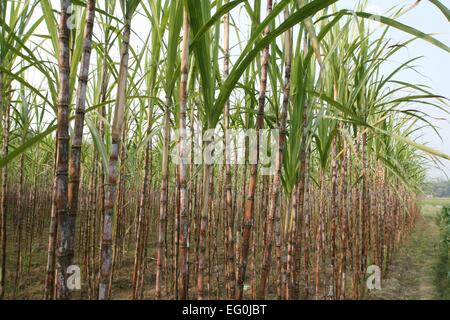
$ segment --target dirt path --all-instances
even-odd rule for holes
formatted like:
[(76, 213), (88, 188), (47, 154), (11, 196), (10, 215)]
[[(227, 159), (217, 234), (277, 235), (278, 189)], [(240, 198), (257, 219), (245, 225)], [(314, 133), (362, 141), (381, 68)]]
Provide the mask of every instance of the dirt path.
[(394, 300), (421, 300), (444, 299), (450, 299), (449, 281), (448, 272), (448, 248), (443, 248), (441, 244), (441, 237), (439, 228), (435, 221), (435, 214), (431, 212), (419, 218), (413, 231), (410, 237), (404, 242), (388, 272), (387, 278), (382, 281), (382, 289), (378, 291), (374, 290), (369, 295), (369, 299)]

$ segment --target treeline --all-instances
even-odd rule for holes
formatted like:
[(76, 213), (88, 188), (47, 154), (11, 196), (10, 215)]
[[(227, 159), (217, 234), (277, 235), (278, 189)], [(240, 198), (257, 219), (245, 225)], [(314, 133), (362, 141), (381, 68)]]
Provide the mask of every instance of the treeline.
[(449, 180), (441, 179), (438, 179), (434, 180), (428, 180), (424, 185), (423, 191), (426, 196), (431, 196), (439, 198), (449, 198), (450, 196), (450, 182)]

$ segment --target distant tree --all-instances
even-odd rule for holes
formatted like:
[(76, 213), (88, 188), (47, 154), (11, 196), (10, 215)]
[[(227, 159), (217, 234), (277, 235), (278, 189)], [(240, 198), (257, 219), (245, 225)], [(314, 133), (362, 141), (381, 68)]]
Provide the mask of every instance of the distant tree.
[(450, 197), (450, 181), (441, 179), (437, 179), (435, 180), (427, 181), (423, 189), (425, 195), (431, 195), (434, 197)]

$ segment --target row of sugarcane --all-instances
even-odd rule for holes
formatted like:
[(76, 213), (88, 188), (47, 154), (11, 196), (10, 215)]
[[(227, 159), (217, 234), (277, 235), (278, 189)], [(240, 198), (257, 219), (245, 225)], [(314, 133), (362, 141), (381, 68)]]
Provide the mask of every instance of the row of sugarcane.
[[(1, 216), (2, 264), (0, 278), (0, 297), (4, 297), (9, 274), (14, 280), (11, 285), (14, 298), (19, 290), (26, 256), (30, 270), (34, 247), (40, 247), (38, 239), (46, 238), (45, 299), (73, 297), (107, 299), (114, 297), (114, 280), (125, 272), (131, 280), (130, 298), (199, 298), (357, 299), (366, 296), (366, 267), (375, 264), (385, 273), (398, 245), (411, 228), (417, 213), (416, 198), (424, 179), (427, 160), (424, 152), (434, 157), (448, 157), (414, 141), (421, 126), (433, 126), (418, 106), (442, 108), (446, 101), (423, 85), (395, 80), (400, 71), (414, 67), (415, 59), (403, 62), (389, 74), (381, 74), (384, 63), (414, 40), (392, 44), (387, 36), (390, 27), (399, 28), (450, 52), (444, 43), (394, 20), (415, 6), (400, 10), (390, 18), (382, 17), (380, 30), (370, 30), (365, 19), (372, 16), (362, 11), (337, 10), (332, 0), (266, 2), (265, 18), (261, 16), (263, 1), (214, 1), (214, 15), (209, 0), (161, 1), (118, 0), (124, 18), (117, 18), (116, 0), (102, 4), (87, 0), (84, 6), (63, 0), (57, 13), (49, 0), (21, 3), (1, 2), (3, 56), (0, 75), (3, 143)], [(194, 159), (194, 130), (216, 129), (215, 139), (231, 146), (229, 131), (236, 129), (256, 130), (256, 150), (247, 143), (241, 155), (224, 152), (224, 164), (172, 162), (174, 153), (183, 159)], [(271, 149), (275, 169), (273, 175), (263, 176), (264, 163), (248, 161), (266, 140), (260, 133), (265, 129), (278, 129), (277, 146)], [(68, 269), (73, 264), (81, 266), (83, 283), (81, 294), (70, 289)], [(243, 32), (233, 14), (243, 9), (250, 22), (248, 40), (242, 41)], [(137, 14), (146, 16), (149, 32), (143, 37), (131, 24)], [(32, 72), (42, 74), (39, 89), (29, 77)], [(15, 253), (15, 272), (10, 271), (8, 251)], [(120, 44), (119, 64), (114, 61), (112, 51)], [(234, 164), (230, 157), (244, 157), (244, 164)], [(36, 34), (40, 25), (47, 27), (48, 35)], [(202, 141), (203, 150), (211, 148), (215, 141)], [(235, 30), (235, 44), (231, 43), (230, 30)], [(139, 51), (133, 45), (133, 41), (143, 47)]]

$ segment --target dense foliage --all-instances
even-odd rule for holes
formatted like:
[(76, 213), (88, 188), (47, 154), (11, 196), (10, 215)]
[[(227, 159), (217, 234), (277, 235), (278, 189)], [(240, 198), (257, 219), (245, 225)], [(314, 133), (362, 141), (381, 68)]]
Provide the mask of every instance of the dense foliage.
[[(415, 141), (418, 129), (432, 125), (420, 106), (446, 109), (447, 101), (419, 83), (404, 83), (397, 78), (405, 70), (415, 68), (417, 58), (404, 61), (386, 75), (381, 68), (414, 40), (421, 39), (450, 53), (450, 48), (429, 35), (398, 22), (398, 18), (419, 4), (400, 9), (388, 17), (373, 16), (359, 4), (355, 11), (337, 9), (335, 0), (263, 1), (157, 0), (59, 1), (0, 1), (0, 107), (2, 115), (1, 200), (1, 249), (0, 298), (30, 297), (108, 299), (117, 297), (171, 299), (199, 298), (358, 299), (366, 296), (365, 278), (367, 267), (375, 263), (385, 272), (402, 239), (410, 232), (417, 214), (417, 195), (421, 193), (429, 159), (450, 157)], [(235, 152), (223, 152), (226, 162), (175, 161), (176, 156), (191, 160), (195, 157), (193, 145), (200, 145), (200, 153), (220, 142), (229, 147), (235, 142), (228, 132), (252, 129), (256, 134), (256, 144), (247, 143)], [(258, 135), (265, 130), (279, 130), (269, 150), (274, 170), (270, 176), (261, 174), (268, 164), (256, 156), (273, 136)], [(81, 267), (82, 289), (74, 291), (67, 285), (72, 265)], [(388, 36), (392, 27), (413, 35), (405, 43), (393, 43)], [(209, 139), (196, 140), (209, 129), (215, 130)], [(432, 1), (448, 16), (448, 10), (436, 0)], [(370, 27), (369, 20), (379, 21), (377, 30)], [(38, 287), (30, 293), (26, 289), (32, 282)]]

